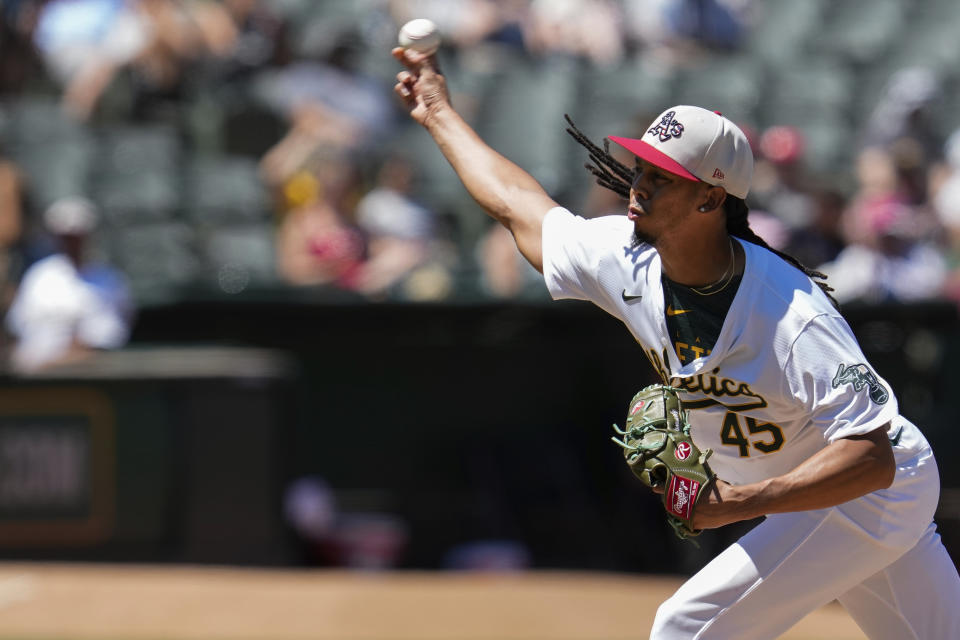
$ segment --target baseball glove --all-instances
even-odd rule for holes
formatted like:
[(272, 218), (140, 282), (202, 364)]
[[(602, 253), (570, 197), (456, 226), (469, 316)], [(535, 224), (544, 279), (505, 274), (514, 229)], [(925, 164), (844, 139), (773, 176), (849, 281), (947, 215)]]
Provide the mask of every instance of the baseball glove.
[(668, 520), (682, 540), (702, 532), (694, 529), (691, 524), (698, 499), (709, 490), (716, 477), (706, 463), (712, 452), (709, 448), (701, 452), (690, 437), (690, 425), (675, 388), (662, 385), (651, 385), (638, 392), (630, 403), (624, 431), (614, 424), (614, 429), (620, 437), (611, 439), (624, 449), (625, 459), (632, 472), (646, 485), (663, 491), (662, 497)]

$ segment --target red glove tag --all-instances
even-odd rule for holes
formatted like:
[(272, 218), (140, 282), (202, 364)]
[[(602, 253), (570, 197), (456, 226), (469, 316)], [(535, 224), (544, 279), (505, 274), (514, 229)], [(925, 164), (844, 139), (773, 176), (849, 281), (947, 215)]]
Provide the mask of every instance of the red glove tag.
[(682, 519), (689, 520), (692, 515), (693, 507), (699, 489), (700, 483), (696, 481), (675, 475), (673, 474), (666, 492), (664, 503), (667, 511)]

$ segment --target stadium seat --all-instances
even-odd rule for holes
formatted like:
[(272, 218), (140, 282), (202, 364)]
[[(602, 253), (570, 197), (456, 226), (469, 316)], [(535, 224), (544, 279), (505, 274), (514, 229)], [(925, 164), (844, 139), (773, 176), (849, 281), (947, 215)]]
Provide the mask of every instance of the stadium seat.
[(66, 117), (58, 101), (45, 97), (26, 96), (3, 103), (4, 123), (3, 130), (4, 154), (18, 164), (26, 176), (25, 187), (29, 200), (38, 210), (42, 210), (61, 197), (89, 195), (90, 174), (96, 149), (95, 140), (89, 131)]
[(201, 232), (201, 248), (204, 267), (203, 276), (208, 283), (227, 293), (239, 293), (249, 286), (261, 286), (278, 284), (280, 280), (277, 275), (275, 253), (275, 230), (272, 223), (263, 224), (246, 224), (207, 228)]
[[(960, 9), (953, 20), (948, 20), (939, 12), (930, 15), (926, 15), (904, 26), (891, 50), (887, 60), (896, 62), (900, 67), (923, 66), (944, 74), (955, 74), (960, 67), (960, 37), (958, 37), (958, 22), (960, 22)], [(888, 63), (880, 62), (883, 66)]]
[(803, 132), (805, 140), (805, 157), (808, 168), (816, 175), (828, 175), (842, 168), (844, 173), (851, 173), (858, 140), (857, 135), (858, 131), (844, 120), (833, 120), (824, 118), (800, 123), (796, 126)]
[(810, 42), (814, 51), (836, 55), (846, 60), (862, 64), (868, 64), (882, 56), (895, 41), (900, 38), (904, 17), (903, 0), (846, 0), (827, 4), (828, 10), (823, 17), (823, 25)]
[(636, 127), (643, 127), (665, 108), (673, 103), (674, 82), (675, 76), (671, 69), (658, 66), (655, 61), (641, 55), (629, 57), (616, 67), (591, 69), (581, 75), (582, 91), (578, 92), (576, 108), (571, 114), (579, 128), (594, 139), (623, 132), (619, 135), (634, 135)]
[(854, 75), (849, 68), (828, 57), (804, 58), (791, 64), (784, 64), (771, 74), (763, 92), (763, 119), (772, 124), (801, 124), (812, 120), (841, 118), (847, 115), (856, 91), (856, 85)]
[(141, 303), (164, 301), (176, 296), (179, 290), (199, 280), (202, 274), (202, 264), (198, 253), (196, 233), (190, 226), (180, 222), (160, 222), (117, 228), (110, 231), (110, 259), (129, 277), (135, 298)]
[(119, 225), (172, 218), (180, 204), (180, 176), (181, 142), (175, 129), (167, 126), (152, 125), (128, 126), (107, 127), (101, 134), (96, 163), (92, 178), (92, 191), (94, 198), (100, 205), (108, 222)]
[(677, 80), (678, 89), (675, 103), (697, 105), (721, 112), (734, 121), (743, 123), (754, 121), (764, 86), (763, 69), (760, 62), (748, 55), (736, 54), (715, 54), (707, 62), (682, 71)]
[(4, 129), (6, 142), (16, 147), (20, 147), (36, 143), (75, 138), (84, 134), (84, 126), (68, 117), (63, 110), (59, 99), (49, 96), (25, 95), (3, 102), (5, 121)]
[(40, 211), (44, 210), (57, 199), (64, 197), (90, 195), (90, 171), (91, 161), (95, 154), (95, 145), (88, 135), (58, 141), (43, 141), (27, 146), (8, 149), (8, 154), (19, 166), (26, 177), (25, 188), (30, 202)]
[(806, 54), (811, 35), (821, 26), (825, 2), (821, 0), (769, 0), (755, 5), (757, 18), (747, 39), (746, 48), (756, 59), (765, 61), (769, 66), (776, 67), (781, 63), (794, 61)]
[(208, 224), (261, 221), (268, 219), (272, 214), (269, 194), (259, 175), (257, 160), (244, 156), (199, 156), (192, 159), (185, 175), (185, 204), (187, 216), (193, 223)]
[(508, 68), (499, 82), (495, 83), (482, 108), (477, 128), (482, 137), (492, 146), (528, 171), (550, 192), (558, 188), (564, 177), (564, 152), (567, 148), (563, 132), (566, 126), (563, 115), (569, 112), (575, 103), (577, 85), (569, 80), (576, 72), (576, 61), (560, 57), (529, 61), (518, 60)]

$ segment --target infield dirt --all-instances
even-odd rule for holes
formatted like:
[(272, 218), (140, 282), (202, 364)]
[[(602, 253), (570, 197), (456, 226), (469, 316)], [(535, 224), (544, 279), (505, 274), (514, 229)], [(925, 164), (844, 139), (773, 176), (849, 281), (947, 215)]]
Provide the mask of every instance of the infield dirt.
[[(629, 640), (646, 637), (658, 604), (680, 584), (679, 578), (572, 572), (478, 573), (403, 572), (365, 573), (319, 570), (270, 570), (226, 568), (76, 564), (0, 563), (0, 639), (189, 640), (210, 639), (249, 640)], [(831, 604), (819, 609), (781, 637), (790, 640), (861, 640), (865, 637), (838, 604)]]

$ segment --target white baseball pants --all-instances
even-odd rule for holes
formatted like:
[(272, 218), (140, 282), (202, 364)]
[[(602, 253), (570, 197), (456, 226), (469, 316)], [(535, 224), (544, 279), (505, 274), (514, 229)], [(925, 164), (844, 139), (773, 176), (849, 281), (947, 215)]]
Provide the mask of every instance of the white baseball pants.
[(931, 520), (939, 497), (939, 478), (933, 456), (899, 469), (892, 487), (827, 510), (772, 515), (711, 561), (659, 607), (650, 640), (767, 640), (776, 638), (813, 610), (835, 599), (839, 600), (871, 640), (960, 640), (960, 578)]

